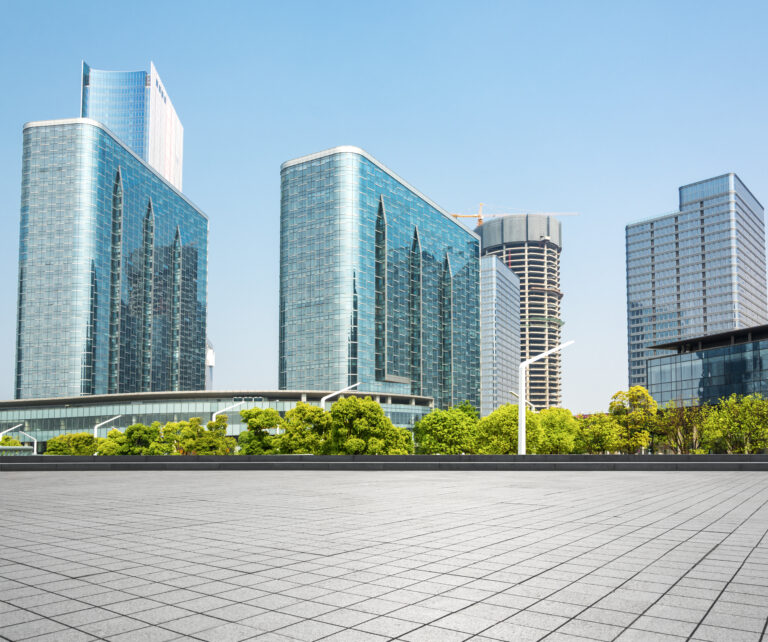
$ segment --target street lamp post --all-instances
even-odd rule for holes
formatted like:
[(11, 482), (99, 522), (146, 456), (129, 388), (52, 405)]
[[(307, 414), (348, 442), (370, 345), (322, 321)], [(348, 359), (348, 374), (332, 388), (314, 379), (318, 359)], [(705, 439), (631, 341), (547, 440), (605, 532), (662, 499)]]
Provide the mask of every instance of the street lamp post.
[(518, 420), (518, 455), (526, 455), (526, 402), (526, 376), (529, 365), (574, 343), (572, 340), (557, 346), (521, 363), (519, 369), (519, 392), (518, 397), (519, 401)]
[[(33, 454), (37, 456), (37, 439), (31, 435), (21, 430), (17, 431), (29, 438), (33, 441)], [(0, 438), (5, 434), (13, 431), (18, 429), (25, 424), (21, 423), (10, 428), (0, 432)]]
[(245, 403), (245, 401), (243, 400), (219, 410), (213, 413), (211, 421), (215, 423), (217, 416), (223, 413), (228, 410), (235, 408)]
[(121, 415), (117, 415), (100, 423), (95, 425), (93, 431), (93, 435), (94, 439), (98, 439), (98, 435), (97, 432), (100, 427), (108, 423), (121, 417), (123, 416)]
[(325, 396), (320, 400), (320, 406), (324, 411), (325, 407), (325, 402), (329, 399), (337, 395), (352, 389), (358, 386), (361, 382), (357, 382), (337, 391), (336, 391)]
[[(526, 400), (525, 403), (526, 403), (528, 407), (535, 411), (536, 409), (534, 405), (529, 401)], [(517, 393), (513, 391), (509, 391), (509, 393), (513, 395), (517, 398), (519, 399), (518, 393)]]

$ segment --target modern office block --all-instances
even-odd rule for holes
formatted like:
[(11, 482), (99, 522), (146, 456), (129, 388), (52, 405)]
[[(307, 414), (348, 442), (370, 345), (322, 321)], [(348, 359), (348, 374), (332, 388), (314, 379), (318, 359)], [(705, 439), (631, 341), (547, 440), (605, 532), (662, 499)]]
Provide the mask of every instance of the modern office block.
[(502, 404), (517, 403), (516, 397), (518, 388), (520, 355), (520, 283), (518, 278), (503, 262), (498, 256), (486, 255), (480, 259), (480, 331), (481, 342), (480, 363), (480, 416), (487, 416)]
[(83, 61), (82, 70), (81, 103), (81, 117), (101, 122), (126, 145), (161, 174), (169, 182), (181, 192), (182, 186), (183, 142), (183, 128), (169, 97), (153, 63), (150, 63), (150, 71), (112, 71), (93, 69)]
[(479, 400), (479, 238), (363, 150), (353, 147), (339, 147), (282, 164), (279, 383), (281, 389), (339, 389), (357, 383), (359, 391), (433, 396), (436, 406), (445, 407), (468, 400), (477, 407)]
[[(561, 300), (563, 296), (560, 287), (561, 222), (552, 217), (539, 215), (508, 215), (487, 221), (476, 229), (482, 240), (482, 255), (496, 255), (518, 276), (520, 283), (520, 310), (521, 360), (526, 360), (555, 347), (561, 343)], [(526, 393), (527, 399), (538, 409), (561, 406), (561, 353), (557, 352), (529, 366)]]
[(55, 397), (143, 391), (203, 389), (205, 382), (207, 251), (208, 222), (205, 215), (100, 123), (85, 118), (29, 123), (24, 128), (15, 398)]
[(763, 324), (768, 321), (763, 207), (734, 173), (679, 187), (679, 211), (626, 226), (626, 259), (629, 386), (647, 386), (646, 360), (659, 354), (650, 347), (657, 344)]
[(661, 406), (673, 400), (678, 405), (693, 405), (712, 404), (732, 394), (744, 395), (759, 393), (768, 398), (768, 324), (716, 334), (691, 338), (660, 344), (653, 347), (664, 352), (674, 350), (673, 354), (668, 353), (647, 360), (648, 391)]

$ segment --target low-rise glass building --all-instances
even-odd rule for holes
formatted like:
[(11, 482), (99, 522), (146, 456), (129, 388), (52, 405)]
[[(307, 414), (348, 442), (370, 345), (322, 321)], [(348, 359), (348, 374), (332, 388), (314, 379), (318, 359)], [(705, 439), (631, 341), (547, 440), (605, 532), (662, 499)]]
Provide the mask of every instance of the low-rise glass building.
[(279, 388), (284, 389), (337, 389), (358, 383), (359, 390), (389, 394), (430, 396), (440, 408), (468, 401), (479, 406), (479, 238), (424, 195), (358, 147), (339, 147), (283, 163), (281, 173), (280, 314), (279, 326)]
[[(5, 401), (0, 402), (0, 431), (22, 424), (21, 429), (42, 443), (60, 434), (79, 432), (93, 433), (95, 425), (113, 418), (111, 422), (98, 429), (98, 436), (103, 437), (114, 428), (124, 431), (128, 426), (138, 423), (148, 425), (157, 420), (162, 424), (198, 417), (205, 423), (211, 420), (214, 413), (224, 411), (228, 418), (228, 435), (236, 436), (247, 428), (241, 423), (240, 410), (254, 408), (273, 408), (282, 415), (301, 401), (318, 406), (322, 398), (333, 391), (208, 391), (135, 393), (97, 396)], [(394, 395), (347, 392), (345, 396), (371, 397), (381, 405), (385, 413), (396, 426), (412, 429), (416, 421), (432, 410), (433, 400), (428, 397), (409, 395)], [(26, 444), (30, 439), (17, 432), (7, 433)], [(338, 397), (338, 394), (324, 404), (327, 410)]]
[(649, 393), (661, 406), (671, 401), (687, 405), (698, 405), (713, 403), (732, 394), (744, 395), (759, 393), (768, 398), (768, 324), (711, 335), (655, 345), (653, 349), (676, 352), (647, 360), (647, 376)]

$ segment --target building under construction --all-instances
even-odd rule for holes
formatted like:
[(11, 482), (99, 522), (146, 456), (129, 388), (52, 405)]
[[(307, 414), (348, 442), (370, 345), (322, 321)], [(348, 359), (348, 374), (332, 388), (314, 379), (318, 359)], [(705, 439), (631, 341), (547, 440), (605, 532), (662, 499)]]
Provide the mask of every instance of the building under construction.
[[(560, 285), (561, 222), (551, 216), (522, 214), (501, 216), (487, 221), (477, 227), (475, 231), (480, 235), (482, 246), (481, 253), (496, 255), (519, 277), (520, 285), (521, 360), (526, 360), (561, 344), (561, 295)], [(561, 354), (557, 352), (529, 366), (527, 399), (538, 409), (561, 406)]]

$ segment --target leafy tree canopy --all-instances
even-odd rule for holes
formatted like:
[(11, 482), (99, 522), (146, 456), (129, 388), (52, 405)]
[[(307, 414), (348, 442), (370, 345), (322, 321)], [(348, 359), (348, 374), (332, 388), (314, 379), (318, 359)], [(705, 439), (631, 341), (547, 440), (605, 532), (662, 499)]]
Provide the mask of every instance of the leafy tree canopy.
[(94, 438), (92, 434), (84, 432), (78, 433), (66, 433), (54, 437), (47, 442), (46, 455), (92, 456), (96, 453), (98, 445), (98, 440)]
[[(518, 454), (518, 414), (519, 406), (515, 404), (506, 404), (499, 407), (490, 414), (479, 421), (477, 433), (477, 452), (481, 454)], [(537, 414), (526, 409), (526, 449), (530, 452), (538, 452), (538, 446), (540, 438), (540, 426)]]
[(18, 440), (9, 436), (7, 433), (0, 438), (0, 446), (12, 447), (16, 447), (21, 446), (21, 442)]
[(394, 426), (379, 404), (369, 397), (361, 398), (354, 396), (341, 398), (333, 404), (330, 411), (331, 419), (330, 437), (323, 442), (322, 454), (333, 454), (398, 455), (413, 453), (412, 440), (409, 431)]
[(331, 426), (331, 415), (320, 407), (301, 402), (299, 402), (294, 408), (286, 412), (285, 416), (280, 425), (281, 433), (277, 439), (280, 454), (321, 454), (325, 441), (330, 436)]
[(417, 449), (420, 454), (471, 454), (476, 452), (476, 444), (478, 425), (477, 415), (469, 404), (451, 407), (447, 410), (435, 409), (418, 421), (415, 426), (414, 433)]
[(734, 394), (727, 398), (721, 399), (719, 403), (708, 411), (702, 426), (702, 445), (704, 449), (716, 452), (747, 454), (759, 452), (768, 448), (768, 400), (758, 394), (739, 396)]
[(263, 455), (274, 454), (278, 453), (275, 442), (277, 437), (267, 432), (271, 429), (276, 429), (281, 421), (279, 413), (271, 408), (253, 408), (240, 411), (242, 419), (249, 429), (240, 433), (238, 443), (240, 447), (239, 454), (250, 455)]
[(578, 431), (578, 424), (569, 410), (562, 408), (547, 408), (538, 413), (538, 422), (540, 427), (538, 443), (534, 451), (531, 447), (530, 451), (542, 454), (568, 454), (574, 450)]
[(577, 431), (575, 447), (575, 452), (591, 454), (603, 454), (617, 452), (623, 447), (623, 429), (614, 416), (605, 414), (594, 414), (589, 416), (580, 417), (577, 422)]

